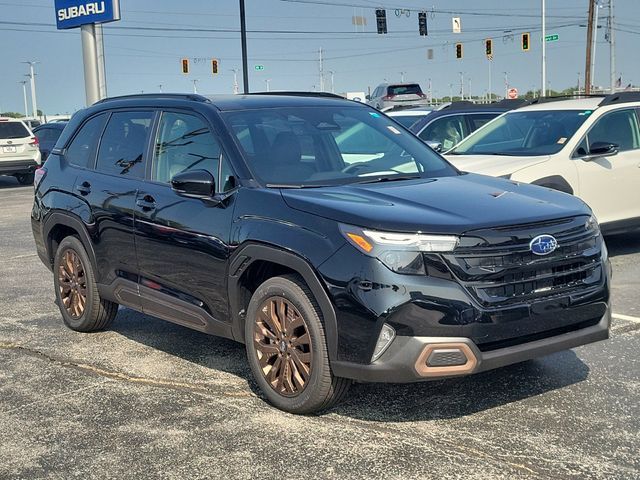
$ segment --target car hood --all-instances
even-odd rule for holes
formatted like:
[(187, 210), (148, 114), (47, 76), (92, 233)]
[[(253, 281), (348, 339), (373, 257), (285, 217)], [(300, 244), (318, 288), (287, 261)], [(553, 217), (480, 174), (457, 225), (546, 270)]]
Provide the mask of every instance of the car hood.
[(537, 164), (547, 161), (550, 157), (548, 155), (527, 157), (496, 155), (445, 155), (446, 159), (460, 170), (467, 172), (471, 172), (494, 176), (501, 176), (514, 173), (519, 170)]
[(282, 189), (283, 200), (292, 208), (334, 220), (343, 223), (381, 230), (411, 232), (415, 231), (460, 234), (473, 229), (528, 223), (591, 213), (589, 208), (580, 200), (573, 196), (542, 187), (474, 174), (463, 174), (458, 176), (369, 184), (301, 189)]

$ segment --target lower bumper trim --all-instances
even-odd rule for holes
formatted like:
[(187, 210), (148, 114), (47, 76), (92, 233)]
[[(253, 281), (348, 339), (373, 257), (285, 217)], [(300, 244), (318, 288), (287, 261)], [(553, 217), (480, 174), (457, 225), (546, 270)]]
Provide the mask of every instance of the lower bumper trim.
[[(546, 338), (482, 353), (469, 338), (447, 337), (416, 337), (398, 336), (379, 360), (370, 364), (358, 364), (350, 362), (334, 361), (330, 364), (335, 375), (365, 382), (408, 383), (438, 378), (458, 376), (481, 372), (520, 362), (602, 340), (608, 339), (611, 320), (609, 308), (596, 325)], [(462, 366), (429, 368), (426, 364), (427, 359), (434, 349), (445, 349), (453, 347), (462, 349), (469, 361)]]

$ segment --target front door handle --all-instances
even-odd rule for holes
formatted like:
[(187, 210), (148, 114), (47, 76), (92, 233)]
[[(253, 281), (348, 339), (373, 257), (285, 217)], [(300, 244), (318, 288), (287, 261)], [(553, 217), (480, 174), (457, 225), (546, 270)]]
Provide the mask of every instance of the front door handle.
[(79, 185), (76, 186), (76, 189), (80, 194), (85, 195), (89, 194), (91, 191), (91, 185), (89, 182), (85, 181)]
[(156, 203), (154, 198), (149, 195), (145, 195), (145, 196), (136, 200), (136, 205), (146, 211), (152, 210), (156, 208)]

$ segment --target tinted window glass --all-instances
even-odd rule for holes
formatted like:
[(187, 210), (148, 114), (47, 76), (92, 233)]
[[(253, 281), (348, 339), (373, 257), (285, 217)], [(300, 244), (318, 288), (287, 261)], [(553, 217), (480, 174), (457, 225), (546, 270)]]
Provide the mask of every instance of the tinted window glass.
[(235, 178), (234, 174), (227, 160), (223, 160), (221, 167), (221, 182), (218, 191), (222, 192), (226, 192), (233, 189), (236, 185)]
[(399, 123), (408, 128), (426, 116), (426, 115), (395, 115), (390, 118), (392, 118)]
[(595, 123), (594, 127), (588, 132), (588, 144), (592, 145), (597, 142), (613, 143), (619, 146), (619, 151), (626, 151), (640, 148), (640, 136), (636, 114), (634, 110), (628, 109), (609, 113), (605, 115)]
[(29, 137), (30, 134), (26, 127), (20, 122), (0, 122), (0, 139), (9, 139)]
[(220, 153), (220, 146), (204, 121), (196, 116), (178, 113), (166, 112), (162, 114), (155, 145), (155, 158), (152, 177), (156, 181), (169, 182), (176, 174), (190, 170), (207, 170), (213, 175), (217, 182)]
[(81, 128), (68, 147), (65, 154), (65, 159), (74, 165), (82, 167), (92, 167), (94, 162), (98, 140), (103, 129), (107, 118), (107, 114), (101, 114), (87, 121)]
[(112, 114), (101, 140), (96, 167), (101, 172), (140, 178), (144, 178), (144, 151), (153, 112), (119, 112)]
[(474, 131), (478, 129), (483, 126), (491, 120), (497, 117), (500, 113), (485, 113), (481, 114), (472, 114), (467, 117), (469, 120), (471, 127), (471, 131)]
[[(238, 143), (252, 172), (267, 184), (288, 185), (333, 185), (366, 181), (379, 177), (390, 177), (409, 174), (418, 177), (455, 175), (456, 171), (413, 135), (399, 128), (397, 124), (381, 114), (366, 108), (352, 107), (300, 107), (229, 112), (223, 115), (231, 130), (236, 133)], [(247, 144), (252, 146), (249, 151), (243, 147)]]
[(463, 116), (459, 115), (440, 117), (435, 120), (419, 133), (419, 137), (424, 140), (437, 142), (442, 144), (442, 149), (447, 150), (451, 148), (462, 140), (466, 135), (466, 130)]
[(50, 142), (55, 141), (55, 139), (54, 135), (55, 131), (53, 129), (49, 128), (41, 128), (34, 132), (34, 135), (38, 138), (39, 142), (43, 143), (44, 142)]
[(405, 85), (393, 85), (388, 87), (387, 91), (388, 95), (392, 95), (421, 94), (422, 92), (420, 86), (417, 84), (409, 84)]

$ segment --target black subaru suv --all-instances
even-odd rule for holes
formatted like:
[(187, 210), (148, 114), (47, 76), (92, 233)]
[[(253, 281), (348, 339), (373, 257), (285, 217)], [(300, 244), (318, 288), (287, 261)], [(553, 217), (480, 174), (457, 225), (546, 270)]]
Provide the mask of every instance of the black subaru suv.
[(285, 94), (208, 97), (193, 95), (140, 95), (104, 100), (74, 115), (43, 167), (37, 171), (32, 226), (39, 257), (54, 273), (55, 295), (65, 324), (76, 331), (87, 332), (107, 328), (121, 305), (191, 328), (244, 343), (254, 379), (270, 403), (288, 412), (309, 413), (327, 408), (343, 396), (352, 382), (410, 382), (475, 373), (607, 338), (610, 324), (609, 295), (610, 268), (605, 244), (589, 208), (578, 198), (549, 189), (458, 171), (407, 130), (370, 107), (331, 95)]

